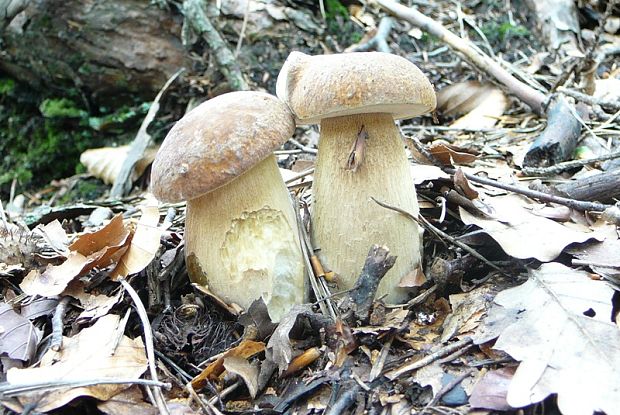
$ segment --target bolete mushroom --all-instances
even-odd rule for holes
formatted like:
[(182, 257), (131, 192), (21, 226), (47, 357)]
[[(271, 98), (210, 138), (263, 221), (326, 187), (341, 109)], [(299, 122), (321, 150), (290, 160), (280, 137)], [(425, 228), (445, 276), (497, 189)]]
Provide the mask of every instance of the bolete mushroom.
[(312, 219), (314, 241), (319, 257), (327, 267), (339, 274), (339, 289), (352, 288), (363, 266), (369, 247), (375, 244), (386, 245), (397, 258), (395, 265), (382, 280), (376, 295), (387, 295), (387, 300), (393, 302), (405, 300), (408, 290), (398, 287), (401, 279), (418, 269), (421, 256), (421, 231), (416, 223), (395, 211), (379, 206), (371, 197), (415, 215), (419, 212), (414, 184), (402, 139), (394, 120), (411, 118), (431, 111), (436, 105), (435, 91), (429, 81), (413, 63), (396, 55), (374, 52), (310, 56), (294, 51), (286, 61), (278, 77), (276, 89), (278, 97), (288, 104), (295, 115), (298, 124), (320, 124), (320, 140), (312, 190), (313, 194)]
[(265, 93), (244, 91), (225, 94), (207, 101), (186, 114), (169, 132), (159, 150), (152, 167), (152, 191), (161, 201), (174, 202), (187, 200), (185, 232), (185, 246), (187, 269), (191, 280), (208, 288), (226, 302), (235, 303), (247, 309), (255, 299), (263, 297), (273, 321), (278, 321), (292, 305), (304, 302), (304, 268), (295, 216), (288, 191), (280, 174), (272, 151), (284, 143), (294, 133), (294, 118), (287, 106), (274, 96)]

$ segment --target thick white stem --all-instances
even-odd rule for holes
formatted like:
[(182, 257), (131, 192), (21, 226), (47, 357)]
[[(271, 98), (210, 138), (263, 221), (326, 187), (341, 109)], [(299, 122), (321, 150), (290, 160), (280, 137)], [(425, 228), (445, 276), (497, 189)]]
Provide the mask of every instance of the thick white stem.
[[(416, 223), (396, 212), (379, 206), (370, 197), (417, 215), (419, 210), (412, 176), (400, 134), (390, 114), (363, 114), (322, 120), (319, 150), (314, 177), (312, 219), (314, 243), (325, 266), (339, 274), (339, 289), (351, 289), (363, 267), (369, 248), (374, 244), (386, 245), (397, 258), (395, 265), (384, 277), (379, 287), (377, 297), (387, 293), (387, 301), (396, 302), (406, 299), (408, 291), (398, 287), (400, 280), (410, 272), (415, 272), (420, 262), (420, 230)], [(364, 158), (356, 171), (346, 168), (352, 145), (363, 125), (368, 134), (365, 140)]]
[(292, 305), (304, 302), (305, 298), (303, 261), (293, 208), (290, 202), (288, 191), (281, 177), (274, 157), (270, 156), (247, 172), (226, 185), (199, 198), (188, 201), (185, 233), (187, 266), (190, 279), (207, 287), (226, 302), (235, 303), (247, 309), (254, 300), (262, 297), (267, 305), (272, 319), (279, 320)]

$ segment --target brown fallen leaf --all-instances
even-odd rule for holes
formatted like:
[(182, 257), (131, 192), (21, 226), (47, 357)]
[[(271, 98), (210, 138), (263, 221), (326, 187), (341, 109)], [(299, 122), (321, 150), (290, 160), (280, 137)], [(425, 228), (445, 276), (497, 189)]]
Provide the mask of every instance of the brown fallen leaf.
[(476, 384), (473, 389), (469, 402), (472, 408), (481, 408), (499, 411), (509, 411), (513, 409), (506, 401), (506, 396), (510, 382), (514, 376), (515, 368), (511, 367), (505, 367), (496, 370), (492, 370), (486, 373)]
[(37, 270), (33, 270), (25, 277), (20, 286), (27, 295), (40, 295), (46, 297), (58, 295), (62, 293), (70, 282), (76, 278), (85, 274), (95, 267), (106, 267), (118, 261), (125, 251), (130, 232), (123, 223), (122, 215), (118, 214), (106, 226), (96, 232), (83, 234), (69, 246), (70, 251), (66, 261), (57, 266), (49, 265), (43, 273), (39, 274)]
[(450, 166), (454, 164), (466, 164), (471, 163), (477, 160), (477, 156), (467, 152), (465, 150), (455, 146), (444, 143), (433, 143), (427, 150), (441, 163), (446, 166)]
[(259, 374), (258, 367), (249, 363), (247, 359), (239, 356), (230, 356), (225, 358), (223, 364), (226, 370), (227, 371), (240, 377), (244, 382), (253, 400), (256, 396), (258, 391), (258, 376)]
[[(101, 379), (138, 378), (146, 371), (147, 363), (144, 346), (140, 337), (133, 339), (123, 336), (118, 340), (120, 317), (116, 315), (108, 315), (99, 319), (93, 326), (83, 329), (76, 336), (63, 338), (63, 347), (59, 353), (49, 350), (41, 359), (39, 367), (20, 369), (10, 369), (7, 373), (7, 381), (13, 385), (43, 382), (47, 383)], [(102, 400), (108, 400), (131, 385), (125, 384), (107, 384), (73, 388), (65, 388), (22, 394), (16, 400), (21, 408), (13, 410), (22, 411), (27, 406), (38, 412), (47, 412), (65, 405), (78, 396), (89, 396)]]
[(593, 238), (598, 240), (602, 236), (597, 232), (585, 232), (573, 229), (546, 218), (535, 215), (528, 209), (530, 202), (517, 195), (487, 197), (484, 202), (493, 209), (495, 218), (484, 218), (475, 216), (460, 207), (459, 211), (463, 222), (468, 225), (474, 224), (480, 227), (496, 241), (507, 254), (519, 259), (534, 258), (546, 263), (556, 258), (569, 244), (577, 242), (581, 243)]
[(120, 259), (117, 266), (111, 274), (111, 279), (116, 280), (120, 277), (125, 277), (128, 275), (137, 273), (141, 271), (155, 258), (160, 246), (160, 239), (164, 230), (158, 227), (159, 219), (159, 210), (157, 206), (157, 201), (142, 208), (142, 215), (129, 245), (129, 248)]
[(237, 357), (248, 358), (265, 350), (265, 343), (249, 340), (243, 340), (239, 345), (227, 351), (215, 361), (210, 364), (198, 375), (192, 379), (191, 383), (194, 390), (199, 390), (203, 388), (208, 380), (215, 380), (225, 371), (224, 360), (229, 357)]

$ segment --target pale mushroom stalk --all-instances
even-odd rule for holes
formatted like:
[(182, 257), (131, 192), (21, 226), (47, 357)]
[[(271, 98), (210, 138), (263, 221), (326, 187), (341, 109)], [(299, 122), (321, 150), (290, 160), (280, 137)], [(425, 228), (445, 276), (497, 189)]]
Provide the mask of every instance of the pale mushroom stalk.
[(395, 265), (381, 281), (377, 294), (390, 302), (399, 302), (407, 299), (407, 290), (398, 286), (402, 279), (414, 275), (419, 269), (421, 257), (421, 230), (416, 223), (396, 212), (377, 205), (371, 198), (417, 215), (418, 209), (414, 184), (404, 147), (394, 120), (410, 118), (431, 111), (436, 105), (435, 93), (429, 81), (415, 65), (402, 57), (385, 53), (354, 53), (310, 56), (294, 51), (287, 59), (278, 77), (276, 89), (278, 97), (288, 104), (295, 115), (297, 124), (321, 124), (318, 156), (316, 164), (313, 185), (312, 227), (314, 242), (324, 266), (337, 274), (339, 289), (351, 289), (364, 265), (367, 251), (373, 244), (386, 245), (397, 258)]
[(151, 184), (154, 194), (163, 201), (174, 202), (188, 200), (185, 229), (187, 273), (192, 281), (206, 287), (227, 303), (235, 303), (247, 310), (256, 299), (263, 298), (272, 321), (279, 321), (291, 307), (305, 301), (304, 264), (296, 223), (296, 218), (288, 191), (279, 172), (273, 151), (291, 137), (295, 128), (293, 116), (287, 106), (271, 94), (245, 91), (225, 94), (205, 102), (187, 114), (170, 130), (153, 163)]
[(292, 226), (296, 221), (289, 197), (276, 163), (275, 157), (271, 155), (248, 171), (224, 186), (187, 202), (185, 248), (188, 271), (194, 282), (207, 286), (229, 303), (236, 303), (246, 308), (251, 304), (247, 297), (262, 298), (268, 306), (271, 317), (277, 320), (286, 313), (292, 304), (298, 303), (303, 297), (303, 287), (298, 276), (303, 274), (303, 266), (299, 258), (300, 241)]
[[(407, 297), (407, 291), (398, 287), (401, 278), (411, 272), (415, 272), (420, 262), (420, 232), (416, 223), (396, 212), (385, 208), (372, 201), (371, 197), (414, 214), (418, 215), (418, 206), (409, 164), (400, 135), (391, 114), (364, 114), (322, 119), (320, 149), (316, 163), (313, 186), (313, 227), (314, 245), (320, 248), (320, 256), (331, 269), (337, 270), (342, 290), (351, 288), (361, 270), (360, 265), (364, 263), (371, 241), (387, 246), (398, 259), (379, 287), (378, 296), (389, 294), (390, 301), (400, 301)], [(345, 144), (354, 140), (363, 125), (366, 132), (364, 155), (356, 171), (346, 169), (351, 146)]]

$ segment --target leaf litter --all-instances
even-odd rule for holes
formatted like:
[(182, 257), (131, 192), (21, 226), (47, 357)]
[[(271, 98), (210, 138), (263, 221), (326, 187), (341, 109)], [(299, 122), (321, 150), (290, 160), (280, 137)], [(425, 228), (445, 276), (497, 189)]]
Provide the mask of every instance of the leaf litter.
[[(431, 157), (417, 157), (411, 170), (428, 226), (424, 235), (425, 265), (403, 282), (413, 293), (407, 304), (385, 304), (379, 299), (373, 304), (369, 321), (361, 325), (353, 319), (345, 297), (332, 282), (323, 281), (333, 295), (328, 299), (337, 311), (335, 321), (318, 313), (317, 302), (295, 307), (278, 323), (272, 323), (260, 302), (241, 315), (207, 290), (187, 284), (182, 239), (184, 205), (155, 205), (137, 182), (132, 198), (117, 202), (101, 201), (24, 212), (23, 219), (12, 207), (9, 218), (17, 224), (0, 224), (0, 273), (6, 280), (0, 323), (3, 372), (8, 382), (1, 385), (2, 394), (12, 385), (46, 380), (62, 383), (61, 377), (81, 379), (140, 377), (146, 370), (146, 349), (135, 313), (126, 313), (130, 304), (115, 279), (127, 278), (139, 291), (151, 317), (161, 379), (172, 387), (164, 392), (170, 412), (191, 413), (201, 407), (238, 412), (261, 410), (387, 412), (429, 411), (442, 407), (463, 413), (472, 408), (506, 411), (521, 408), (557, 407), (563, 414), (618, 413), (618, 295), (618, 228), (595, 209), (576, 209), (475, 181), (472, 176), (524, 188), (523, 159), (535, 137), (544, 129), (544, 120), (522, 105), (517, 94), (507, 94), (491, 84), (492, 76), (478, 74), (478, 81), (460, 57), (441, 46), (429, 55), (421, 29), (407, 25), (405, 36), (416, 36), (416, 49), (390, 41), (393, 52), (410, 57), (430, 75), (439, 92), (439, 125), (428, 117), (400, 124), (409, 148), (411, 135), (418, 137)], [(474, 39), (484, 33), (482, 49), (494, 48), (520, 77), (546, 93), (555, 80), (577, 89), (578, 74), (561, 81), (562, 65), (551, 53), (530, 53), (530, 48), (545, 49), (531, 33), (528, 41), (508, 34), (519, 25), (488, 30), (506, 11), (507, 5), (469, 4), (453, 15), (453, 3), (417, 6), (446, 25), (464, 17)], [(102, 412), (137, 411), (157, 413), (139, 388), (125, 384), (54, 388), (19, 394), (4, 405), (17, 411), (33, 404), (37, 411), (68, 410), (84, 402), (79, 396), (95, 396)], [(301, 218), (305, 221), (313, 176), (290, 173), (299, 165), (309, 172), (315, 158), (316, 130), (307, 129), (277, 155), (291, 191), (302, 201)], [(617, 146), (617, 129), (608, 107), (591, 104), (581, 144), (596, 157)], [(275, 17), (320, 33), (319, 10), (263, 4), (253, 1), (248, 24)], [(88, 170), (107, 183), (113, 183), (128, 149), (107, 148), (84, 155)], [(613, 100), (617, 95), (617, 78), (608, 55), (600, 55), (594, 83), (594, 99)], [(375, 25), (385, 17), (372, 6), (349, 11), (352, 19), (368, 33), (356, 47), (380, 33)], [(574, 169), (542, 178), (549, 185), (577, 177)], [(41, 338), (61, 332), (61, 351), (53, 352)], [(605, 48), (618, 41), (615, 33), (602, 33), (600, 42)], [(429, 269), (435, 259), (442, 259), (442, 280)], [(598, 161), (585, 170), (605, 172), (612, 168)], [(52, 184), (45, 192), (62, 194), (65, 184)], [(71, 297), (65, 315), (58, 307), (63, 296)], [(584, 39), (591, 39), (591, 29), (581, 28)], [(237, 12), (232, 20), (240, 24), (245, 14)], [(192, 386), (198, 397), (191, 401), (188, 385)], [(153, 155), (146, 153), (139, 174)], [(43, 197), (37, 194), (29, 203), (36, 204)], [(457, 167), (454, 174), (444, 167)]]

